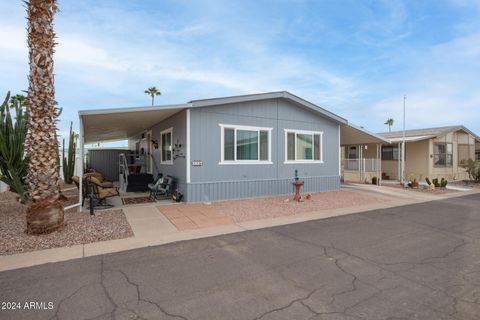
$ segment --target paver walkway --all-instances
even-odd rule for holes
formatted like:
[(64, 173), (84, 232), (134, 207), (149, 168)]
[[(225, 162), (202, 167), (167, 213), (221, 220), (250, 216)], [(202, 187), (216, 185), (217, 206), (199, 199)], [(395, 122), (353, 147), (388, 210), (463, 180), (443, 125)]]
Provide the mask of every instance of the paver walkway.
[(209, 205), (201, 204), (191, 204), (187, 205), (183, 204), (176, 204), (174, 205), (167, 205), (159, 206), (158, 209), (175, 225), (178, 230), (184, 230), (195, 229), (218, 226), (229, 224), (232, 224), (236, 221), (231, 217), (220, 214), (215, 208)]

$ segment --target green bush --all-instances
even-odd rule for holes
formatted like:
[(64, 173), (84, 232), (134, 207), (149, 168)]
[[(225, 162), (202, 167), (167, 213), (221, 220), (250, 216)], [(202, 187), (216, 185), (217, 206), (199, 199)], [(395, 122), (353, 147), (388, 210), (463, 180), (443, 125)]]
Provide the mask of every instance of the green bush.
[(440, 185), (443, 189), (444, 188), (447, 186), (448, 182), (447, 180), (442, 177), (441, 180)]
[(466, 171), (469, 175), (470, 180), (479, 181), (480, 181), (480, 161), (475, 161), (471, 159), (463, 159), (462, 161), (461, 159), (459, 166), (465, 169)]
[(28, 162), (24, 150), (24, 146), (27, 129), (27, 111), (24, 105), (24, 96), (20, 95), (10, 96), (10, 92), (8, 92), (4, 101), (0, 106), (0, 180), (7, 184), (12, 192), (17, 193), (21, 201), (25, 202), (27, 198), (25, 180), (27, 173)]
[(439, 184), (438, 178), (434, 178), (433, 180), (432, 178), (432, 182), (435, 187), (438, 188), (440, 187), (440, 182)]

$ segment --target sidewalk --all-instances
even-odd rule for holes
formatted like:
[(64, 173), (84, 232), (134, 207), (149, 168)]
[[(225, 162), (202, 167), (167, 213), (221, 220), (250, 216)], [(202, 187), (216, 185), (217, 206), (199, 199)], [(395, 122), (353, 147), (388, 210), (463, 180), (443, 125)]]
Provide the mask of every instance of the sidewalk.
[(106, 241), (38, 251), (5, 256), (0, 256), (0, 271), (8, 270), (36, 265), (92, 256), (182, 241), (264, 228), (332, 217), (411, 204), (462, 196), (480, 192), (480, 190), (474, 190), (466, 192), (456, 192), (448, 194), (436, 195), (387, 187), (353, 184), (348, 184), (341, 187), (347, 190), (382, 197), (389, 200), (384, 202), (360, 206), (356, 206), (337, 209), (330, 209), (290, 216), (228, 224), (198, 229), (184, 230), (180, 231), (157, 209), (155, 204), (148, 204), (122, 208), (133, 231), (136, 236), (130, 238)]

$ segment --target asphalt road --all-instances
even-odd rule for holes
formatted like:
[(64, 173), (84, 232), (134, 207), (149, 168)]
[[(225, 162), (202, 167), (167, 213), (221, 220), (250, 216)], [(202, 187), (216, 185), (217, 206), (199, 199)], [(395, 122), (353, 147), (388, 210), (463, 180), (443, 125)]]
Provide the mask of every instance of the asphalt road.
[[(0, 310), (0, 319), (272, 319), (423, 319), (480, 319), (480, 194), (465, 197), (375, 211), (328, 219), (173, 244), (4, 272), (0, 274), (0, 299), (3, 308), (9, 302), (20, 303), (21, 310)], [(38, 302), (39, 309), (25, 309), (25, 302)]]

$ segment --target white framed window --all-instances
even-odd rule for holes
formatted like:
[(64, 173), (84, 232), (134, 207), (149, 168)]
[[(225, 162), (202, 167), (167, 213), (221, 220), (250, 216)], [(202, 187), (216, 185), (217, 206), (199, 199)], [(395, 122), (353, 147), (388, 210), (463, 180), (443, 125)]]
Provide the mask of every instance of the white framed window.
[(219, 164), (272, 164), (271, 159), (271, 134), (272, 128), (246, 126), (219, 124), (221, 131), (221, 159)]
[(285, 159), (284, 163), (323, 163), (323, 132), (287, 129), (285, 129)]
[(160, 135), (161, 147), (161, 163), (164, 164), (173, 164), (172, 146), (173, 136), (173, 128), (168, 128), (168, 129), (161, 131)]

